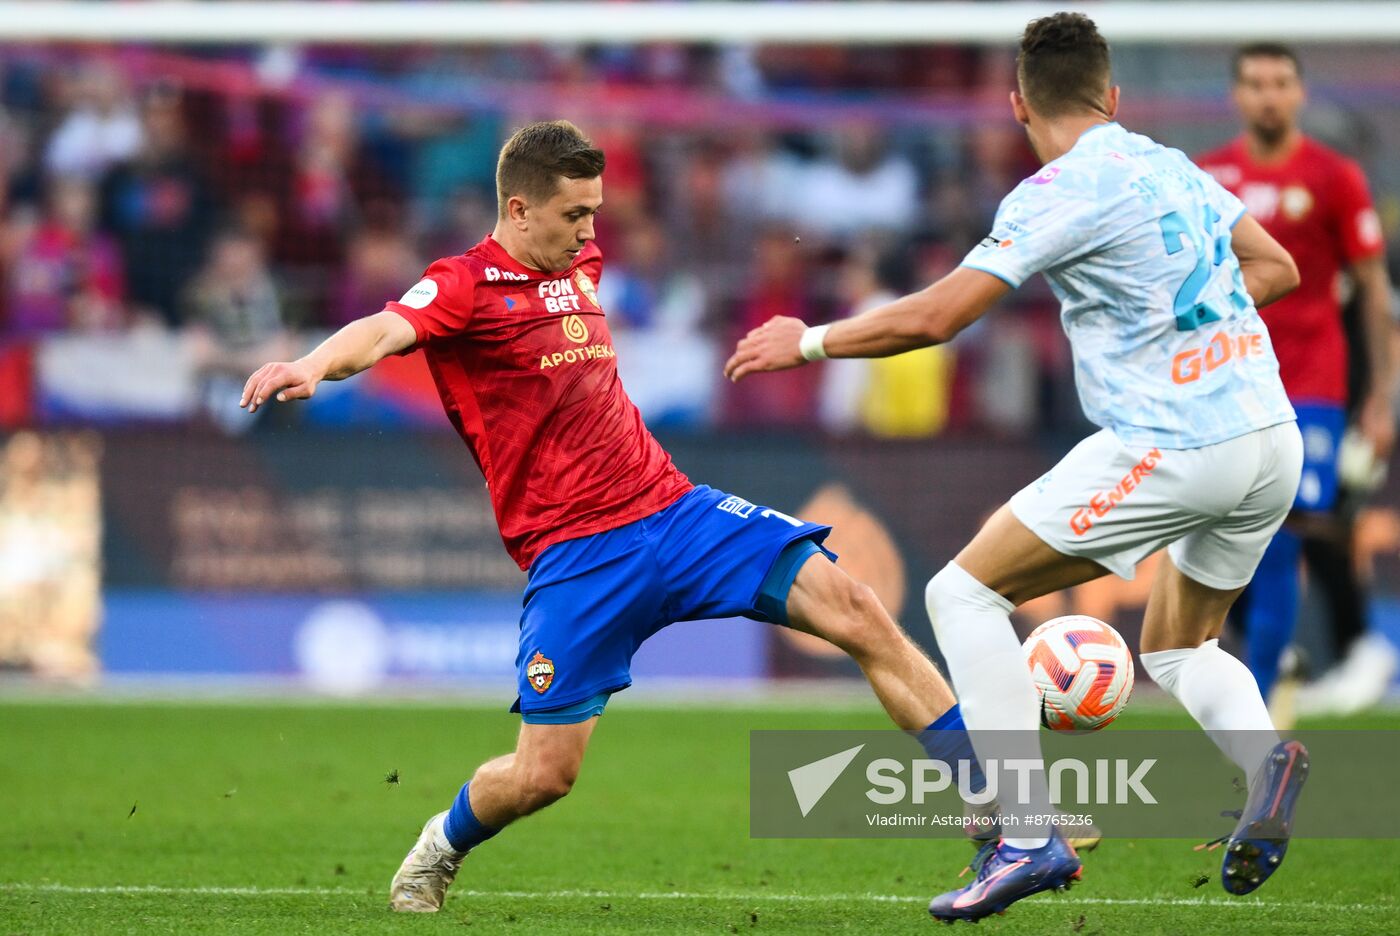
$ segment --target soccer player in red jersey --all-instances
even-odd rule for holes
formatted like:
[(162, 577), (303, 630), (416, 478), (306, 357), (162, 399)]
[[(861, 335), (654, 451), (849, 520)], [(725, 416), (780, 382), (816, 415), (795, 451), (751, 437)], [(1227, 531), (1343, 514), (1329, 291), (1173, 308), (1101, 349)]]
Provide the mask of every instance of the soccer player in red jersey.
[(1245, 133), (1223, 147), (1198, 157), (1197, 162), (1243, 202), (1251, 215), (1293, 256), (1302, 280), (1298, 290), (1262, 310), (1279, 361), (1281, 378), (1297, 413), (1304, 440), (1305, 461), (1292, 524), (1280, 530), (1268, 549), (1243, 602), (1249, 664), (1266, 699), (1277, 677), (1281, 653), (1292, 638), (1299, 607), (1300, 532), (1322, 526), (1338, 495), (1338, 455), (1347, 420), (1348, 358), (1340, 301), (1339, 278), (1345, 272), (1358, 292), (1370, 372), (1369, 391), (1354, 407), (1359, 430), (1379, 460), (1387, 459), (1396, 435), (1391, 400), (1395, 375), (1391, 352), (1391, 291), (1384, 262), (1381, 229), (1362, 171), (1354, 162), (1302, 133), (1297, 120), (1306, 97), (1297, 55), (1286, 46), (1269, 43), (1243, 47), (1234, 55), (1234, 101), (1245, 123)]
[(611, 336), (596, 290), (604, 263), (594, 240), (594, 218), (602, 203), (603, 154), (566, 121), (525, 126), (504, 145), (497, 168), (499, 215), (496, 231), (464, 254), (433, 262), (419, 282), (381, 312), (351, 323), (299, 361), (266, 364), (248, 379), (240, 402), (251, 410), (270, 402), (310, 398), (320, 381), (344, 379), (391, 355), (422, 348), (439, 390), (445, 411), (485, 476), (506, 549), (528, 573), (517, 663), (521, 728), (516, 750), (480, 766), (448, 809), (431, 818), (391, 884), (391, 907), (403, 911), (438, 911), (466, 853), (513, 821), (561, 799), (575, 784), (587, 744), (611, 693), (629, 686), (631, 658), (644, 640), (673, 622), (745, 615), (822, 636), (854, 657), (896, 725), (918, 735), (929, 755), (950, 763), (975, 759), (951, 692), (937, 670), (890, 618), (871, 590), (840, 571), (820, 544), (830, 530), (689, 481), (651, 435), (619, 382)]

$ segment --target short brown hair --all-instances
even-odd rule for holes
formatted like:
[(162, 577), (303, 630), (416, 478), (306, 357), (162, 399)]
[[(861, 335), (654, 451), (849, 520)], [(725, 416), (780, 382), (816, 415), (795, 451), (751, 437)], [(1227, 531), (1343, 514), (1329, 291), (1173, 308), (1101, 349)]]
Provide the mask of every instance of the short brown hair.
[(1285, 59), (1293, 64), (1296, 73), (1301, 79), (1302, 73), (1302, 66), (1295, 50), (1290, 46), (1276, 42), (1257, 42), (1239, 47), (1235, 52), (1232, 61), (1232, 79), (1237, 83), (1242, 79), (1242, 65), (1246, 60), (1260, 58)]
[(1092, 20), (1080, 13), (1061, 12), (1029, 22), (1024, 32), (1017, 61), (1017, 74), (1022, 93), (1033, 109), (1045, 117), (1089, 111), (1103, 113), (1105, 106), (1104, 95), (1111, 81), (1110, 48)]
[(532, 199), (547, 200), (557, 191), (559, 178), (590, 179), (600, 176), (605, 168), (605, 155), (573, 124), (565, 119), (530, 124), (516, 131), (504, 145), (499, 156), (497, 170), (498, 210), (504, 215), (509, 198), (514, 195), (524, 195)]

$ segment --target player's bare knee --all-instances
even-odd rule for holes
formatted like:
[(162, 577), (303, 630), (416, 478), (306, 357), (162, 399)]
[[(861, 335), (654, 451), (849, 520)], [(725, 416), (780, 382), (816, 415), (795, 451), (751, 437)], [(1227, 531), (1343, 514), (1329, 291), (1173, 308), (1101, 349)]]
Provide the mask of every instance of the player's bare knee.
[(857, 659), (862, 659), (876, 654), (898, 637), (897, 631), (874, 590), (869, 586), (842, 575), (829, 601), (829, 618), (820, 635)]
[(873, 588), (863, 583), (853, 581), (847, 597), (853, 642), (867, 650), (875, 650), (897, 636), (897, 629)]
[(523, 772), (521, 779), (520, 794), (525, 812), (534, 812), (563, 798), (570, 792), (577, 778), (578, 772), (577, 765), (561, 763), (536, 763), (528, 766)]

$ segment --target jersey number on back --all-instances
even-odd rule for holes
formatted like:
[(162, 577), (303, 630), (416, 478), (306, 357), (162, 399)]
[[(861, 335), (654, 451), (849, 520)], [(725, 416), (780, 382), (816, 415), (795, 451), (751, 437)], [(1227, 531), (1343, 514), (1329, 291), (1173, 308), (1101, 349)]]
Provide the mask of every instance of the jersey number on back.
[(1174, 311), (1177, 331), (1192, 331), (1207, 323), (1221, 320), (1222, 316), (1207, 303), (1198, 301), (1202, 292), (1208, 284), (1214, 268), (1224, 261), (1229, 241), (1228, 235), (1212, 236), (1220, 216), (1211, 206), (1206, 205), (1203, 228), (1192, 227), (1180, 212), (1172, 211), (1159, 219), (1167, 255), (1174, 256), (1189, 246), (1196, 258), (1195, 265), (1178, 290), (1174, 299)]

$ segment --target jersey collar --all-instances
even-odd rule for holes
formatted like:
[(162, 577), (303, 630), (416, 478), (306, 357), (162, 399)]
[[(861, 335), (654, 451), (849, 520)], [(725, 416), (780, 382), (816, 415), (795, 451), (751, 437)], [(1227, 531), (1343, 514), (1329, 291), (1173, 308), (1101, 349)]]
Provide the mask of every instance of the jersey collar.
[(596, 243), (591, 241), (579, 253), (567, 269), (559, 272), (550, 272), (533, 269), (516, 260), (506, 249), (488, 233), (478, 245), (498, 265), (513, 272), (526, 275), (532, 280), (550, 280), (570, 276), (587, 259), (596, 255), (597, 248)]
[(1075, 148), (1087, 138), (1091, 135), (1101, 130), (1108, 128), (1116, 128), (1121, 129), (1117, 121), (1111, 121), (1095, 125), (1083, 131), (1075, 143)]

